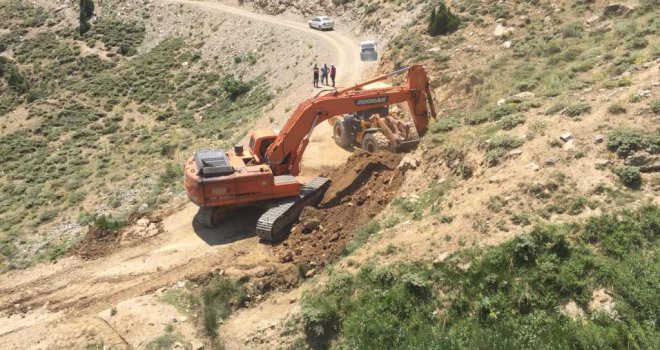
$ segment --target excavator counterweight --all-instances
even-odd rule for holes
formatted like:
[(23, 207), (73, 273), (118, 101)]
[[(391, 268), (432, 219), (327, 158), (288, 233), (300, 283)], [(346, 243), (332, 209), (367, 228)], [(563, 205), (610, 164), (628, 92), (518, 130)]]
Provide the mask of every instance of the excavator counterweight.
[[(330, 184), (330, 179), (317, 178), (306, 185), (301, 184), (296, 178), (300, 171), (300, 163), (313, 129), (322, 122), (342, 114), (365, 111), (386, 107), (392, 104), (407, 102), (413, 118), (415, 133), (421, 136), (426, 132), (430, 118), (436, 115), (426, 74), (421, 66), (411, 66), (342, 90), (336, 90), (302, 102), (278, 134), (270, 130), (257, 130), (252, 133), (248, 149), (237, 146), (230, 152), (221, 149), (199, 150), (184, 165), (184, 186), (190, 200), (201, 207), (195, 221), (206, 226), (215, 226), (227, 210), (243, 206), (264, 206), (267, 210), (257, 222), (257, 234), (264, 240), (272, 241), (281, 239), (284, 228), (295, 222), (305, 206), (318, 204)], [(384, 80), (393, 75), (407, 73), (406, 82), (400, 86), (363, 90), (365, 85)]]

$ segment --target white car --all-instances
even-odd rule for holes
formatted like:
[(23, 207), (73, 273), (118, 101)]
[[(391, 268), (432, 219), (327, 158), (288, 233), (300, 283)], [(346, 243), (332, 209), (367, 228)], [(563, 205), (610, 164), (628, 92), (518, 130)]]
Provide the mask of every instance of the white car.
[(375, 61), (378, 59), (378, 55), (376, 49), (376, 43), (373, 41), (362, 41), (360, 44), (360, 52), (361, 60), (364, 61)]
[(334, 23), (329, 17), (325, 16), (319, 16), (314, 18), (308, 22), (310, 28), (314, 28), (320, 30), (332, 30), (334, 27)]

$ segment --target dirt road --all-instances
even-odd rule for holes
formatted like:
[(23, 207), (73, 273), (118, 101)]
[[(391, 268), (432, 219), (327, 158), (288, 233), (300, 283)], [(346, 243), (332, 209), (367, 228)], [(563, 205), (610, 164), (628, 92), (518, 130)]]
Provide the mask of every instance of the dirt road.
[[(65, 258), (50, 264), (43, 264), (26, 270), (10, 272), (0, 276), (0, 349), (46, 349), (71, 348), (74, 344), (82, 347), (95, 339), (102, 339), (104, 344), (118, 348), (143, 348), (146, 344), (132, 344), (123, 331), (98, 317), (99, 313), (124, 301), (152, 293), (162, 287), (171, 286), (180, 281), (220, 269), (237, 275), (278, 263), (272, 247), (258, 243), (251, 225), (256, 219), (255, 213), (247, 211), (239, 214), (235, 220), (214, 231), (194, 229), (191, 222), (197, 207), (187, 205), (162, 221), (162, 233), (145, 243), (129, 248), (124, 248), (96, 260), (83, 260), (75, 256)], [(364, 67), (359, 60), (356, 39), (340, 31), (320, 32), (309, 29), (305, 23), (298, 23), (212, 2), (172, 0), (209, 11), (219, 11), (252, 19), (270, 25), (286, 27), (320, 39), (328, 45), (318, 49), (334, 56), (339, 68), (338, 80), (345, 84), (359, 81)], [(336, 146), (332, 139), (330, 126), (325, 122), (316, 129), (303, 160), (304, 170), (309, 174), (316, 172), (323, 166), (343, 165), (349, 153)], [(300, 102), (318, 92), (306, 87), (292, 87), (285, 98), (287, 104)], [(283, 122), (288, 116), (284, 115), (273, 119), (275, 124)], [(163, 325), (155, 324), (156, 331), (161, 331)]]
[[(247, 9), (230, 6), (217, 2), (182, 0), (167, 0), (212, 11), (218, 11), (247, 18), (266, 24), (288, 29), (292, 29), (319, 40), (324, 44), (318, 50), (331, 57), (331, 62), (335, 62), (338, 72), (337, 79), (338, 87), (346, 87), (359, 82), (365, 77), (375, 71), (376, 64), (362, 62), (359, 57), (358, 40), (350, 34), (341, 30), (331, 31), (321, 31), (309, 28), (307, 23), (296, 22), (279, 17), (266, 15), (252, 12)], [(323, 123), (316, 127), (313, 133), (303, 159), (303, 173), (304, 177), (313, 176), (325, 166), (338, 166), (345, 163), (350, 153), (336, 145), (332, 138), (332, 127), (327, 123)], [(292, 86), (280, 100), (272, 113), (267, 113), (256, 125), (275, 127), (283, 125), (288, 118), (290, 114), (281, 112), (319, 93), (323, 89), (310, 89), (312, 80), (311, 67), (309, 67), (309, 74), (308, 85)]]

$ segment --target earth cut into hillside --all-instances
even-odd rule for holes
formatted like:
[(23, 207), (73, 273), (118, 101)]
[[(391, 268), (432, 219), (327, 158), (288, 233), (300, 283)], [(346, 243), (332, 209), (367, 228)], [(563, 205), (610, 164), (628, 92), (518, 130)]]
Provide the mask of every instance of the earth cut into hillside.
[(358, 152), (351, 155), (348, 160), (346, 166), (324, 171), (321, 175), (331, 179), (332, 183), (318, 208), (307, 207), (300, 216), (299, 223), (294, 226), (289, 237), (277, 248), (280, 261), (308, 264), (313, 267), (317, 265), (321, 267), (340, 255), (347, 243), (351, 241), (356, 230), (367, 223), (383, 210), (395, 196), (404, 179), (403, 173), (398, 168), (403, 156), (399, 154)]

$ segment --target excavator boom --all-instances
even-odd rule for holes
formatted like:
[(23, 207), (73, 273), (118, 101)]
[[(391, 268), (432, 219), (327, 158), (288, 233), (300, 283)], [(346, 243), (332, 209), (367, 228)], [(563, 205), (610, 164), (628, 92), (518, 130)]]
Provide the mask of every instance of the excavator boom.
[[(346, 113), (369, 110), (398, 103), (407, 102), (413, 117), (413, 121), (420, 137), (424, 135), (427, 129), (430, 117), (436, 118), (436, 113), (431, 96), (428, 79), (422, 66), (416, 65), (383, 75), (352, 87), (337, 91), (308, 100), (299, 105), (266, 152), (266, 157), (275, 174), (287, 174), (298, 175), (300, 168), (300, 162), (312, 131), (316, 125), (330, 118)], [(405, 84), (401, 86), (365, 90), (361, 88), (404, 72), (408, 74)]]

